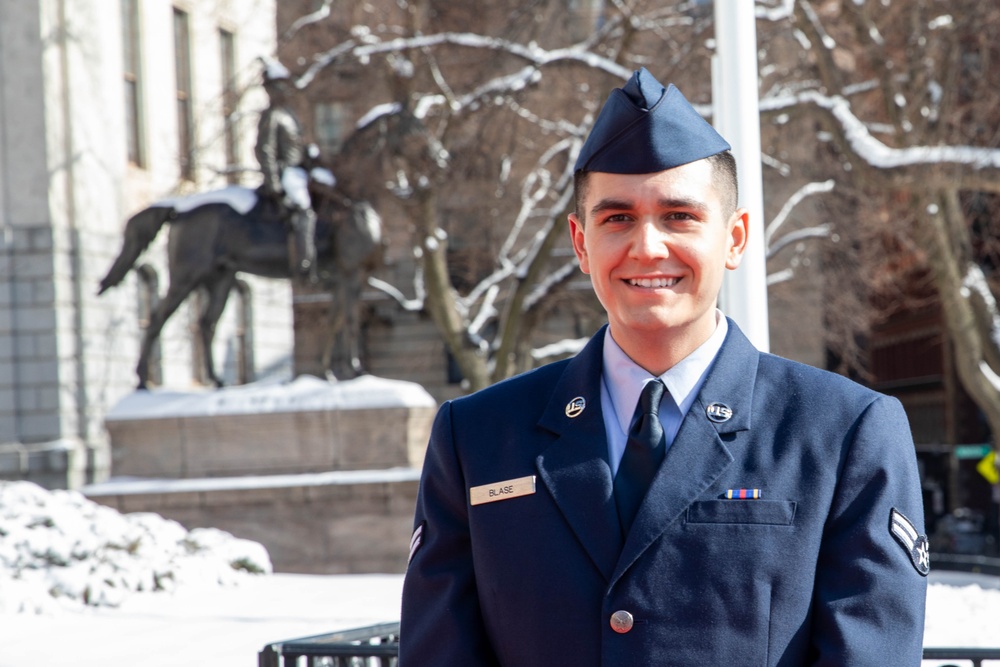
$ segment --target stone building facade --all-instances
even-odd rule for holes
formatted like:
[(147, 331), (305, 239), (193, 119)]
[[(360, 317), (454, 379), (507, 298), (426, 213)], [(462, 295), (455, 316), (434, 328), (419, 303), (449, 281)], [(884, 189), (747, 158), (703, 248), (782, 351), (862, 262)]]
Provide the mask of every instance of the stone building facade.
[[(165, 228), (121, 285), (98, 298), (97, 285), (117, 255), (126, 218), (159, 198), (212, 189), (230, 183), (257, 184), (253, 148), (257, 113), (267, 101), (257, 86), (259, 56), (275, 52), (275, 0), (11, 0), (0, 3), (0, 479), (28, 478), (50, 486), (76, 486), (108, 476), (110, 460), (103, 415), (136, 385), (134, 370), (144, 317), (168, 285)], [(289, 283), (245, 277), (219, 325), (214, 353), (229, 383), (271, 373), (290, 373), (292, 334)], [(154, 366), (161, 387), (187, 389), (200, 383), (199, 352), (194, 330), (197, 303), (189, 299), (167, 323)]]

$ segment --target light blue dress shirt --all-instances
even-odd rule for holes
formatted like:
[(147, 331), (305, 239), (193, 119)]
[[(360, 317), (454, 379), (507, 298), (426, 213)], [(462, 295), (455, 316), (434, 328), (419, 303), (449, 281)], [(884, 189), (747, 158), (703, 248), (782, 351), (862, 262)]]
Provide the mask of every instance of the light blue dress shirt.
[[(644, 384), (655, 377), (631, 360), (614, 340), (608, 328), (604, 339), (601, 402), (609, 450), (609, 462), (613, 478), (616, 473), (627, 443), (627, 436), (638, 400)], [(669, 450), (683, 419), (693, 403), (706, 377), (708, 370), (721, 348), (728, 330), (728, 322), (721, 312), (717, 311), (717, 327), (709, 339), (690, 354), (660, 376), (668, 392), (660, 406), (659, 417), (663, 428), (666, 446)]]

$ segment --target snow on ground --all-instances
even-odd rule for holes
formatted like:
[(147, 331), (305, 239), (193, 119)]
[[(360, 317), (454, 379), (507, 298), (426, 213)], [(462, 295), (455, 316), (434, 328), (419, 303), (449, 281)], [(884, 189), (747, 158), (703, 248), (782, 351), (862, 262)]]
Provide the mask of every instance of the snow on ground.
[(398, 620), (402, 575), (354, 575), (326, 576), (275, 574), (245, 578), (237, 587), (179, 587), (176, 591), (133, 595), (116, 608), (83, 607), (44, 614), (0, 614), (0, 667), (24, 667), (70, 665), (77, 667), (255, 667), (258, 653), (266, 644), (344, 629)]
[(1000, 578), (960, 572), (932, 571), (928, 593), (927, 616), (925, 624), (925, 646), (943, 646), (1000, 647)]
[[(326, 576), (249, 573), (255, 570), (268, 573), (271, 565), (261, 545), (217, 531), (187, 531), (175, 523), (151, 514), (124, 515), (93, 503), (76, 492), (49, 492), (27, 482), (0, 482), (0, 667), (71, 664), (75, 667), (173, 667), (179, 664), (224, 667), (251, 667), (265, 644), (399, 619), (402, 575), (356, 575)], [(1000, 577), (933, 571), (930, 580), (925, 646), (1000, 646)], [(952, 664), (956, 661), (925, 661), (925, 667)]]
[(0, 482), (0, 612), (41, 613), (68, 606), (117, 606), (134, 593), (173, 590), (179, 586), (199, 587), (237, 584), (244, 575), (271, 573), (272, 567), (266, 549), (258, 543), (240, 539), (218, 529), (187, 530), (178, 523), (151, 513), (123, 514), (91, 501), (77, 491), (47, 491), (30, 482)]

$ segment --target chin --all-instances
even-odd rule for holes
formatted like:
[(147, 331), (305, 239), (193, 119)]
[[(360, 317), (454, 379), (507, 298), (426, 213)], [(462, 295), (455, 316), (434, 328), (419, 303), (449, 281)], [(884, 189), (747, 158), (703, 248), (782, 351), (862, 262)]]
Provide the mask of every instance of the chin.
[(683, 328), (687, 323), (680, 319), (667, 317), (663, 318), (649, 317), (638, 317), (624, 321), (624, 327), (637, 334), (652, 335), (667, 335), (674, 331)]
[(662, 312), (658, 313), (654, 310), (639, 314), (622, 321), (627, 327), (637, 333), (666, 335), (694, 330), (704, 323), (707, 329), (715, 325), (714, 310), (711, 319), (704, 314), (697, 314), (686, 312), (680, 312), (676, 309), (672, 309), (668, 312)]

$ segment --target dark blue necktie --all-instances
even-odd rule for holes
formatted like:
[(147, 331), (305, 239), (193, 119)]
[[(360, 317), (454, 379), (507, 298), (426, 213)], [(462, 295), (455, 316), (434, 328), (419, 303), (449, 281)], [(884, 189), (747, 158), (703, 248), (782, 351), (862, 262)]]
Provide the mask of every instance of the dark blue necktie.
[(623, 534), (627, 535), (640, 505), (657, 470), (664, 457), (665, 449), (663, 429), (658, 416), (658, 412), (665, 388), (661, 380), (651, 380), (645, 384), (638, 402), (635, 421), (629, 432), (626, 446), (614, 482), (614, 492)]

